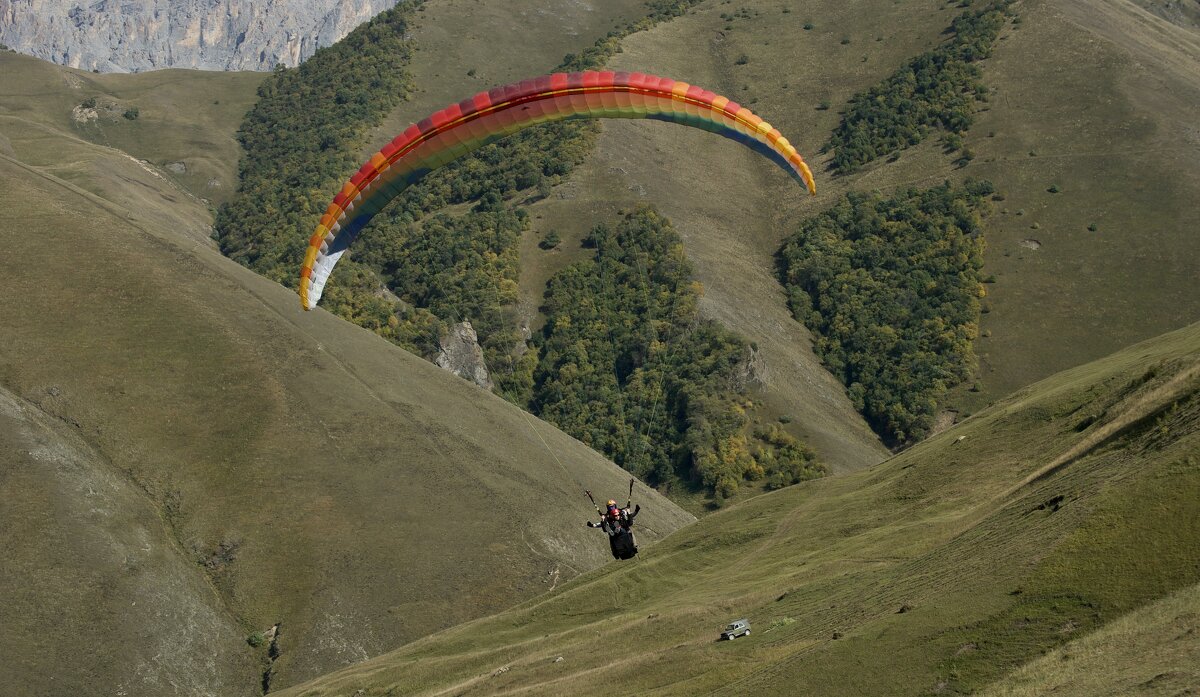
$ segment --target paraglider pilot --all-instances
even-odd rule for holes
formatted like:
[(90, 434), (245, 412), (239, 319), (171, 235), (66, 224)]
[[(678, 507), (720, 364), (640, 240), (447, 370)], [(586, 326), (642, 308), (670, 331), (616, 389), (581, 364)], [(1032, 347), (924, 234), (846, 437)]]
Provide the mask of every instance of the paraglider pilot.
[[(634, 519), (640, 511), (640, 503), (631, 511), (629, 507), (630, 502), (623, 508), (619, 507), (615, 500), (609, 499), (604, 509), (597, 508), (597, 512), (600, 516), (599, 522), (587, 521), (587, 527), (601, 529), (609, 538), (611, 550), (615, 559), (629, 559), (638, 553), (631, 529)], [(631, 492), (633, 483), (631, 479)]]
[(627, 507), (619, 508), (614, 500), (608, 500), (605, 510), (597, 509), (597, 513), (601, 515), (600, 522), (588, 521), (587, 526), (593, 528), (600, 528), (610, 536), (616, 535), (628, 530), (632, 527), (634, 518), (640, 511), (640, 503), (632, 511)]

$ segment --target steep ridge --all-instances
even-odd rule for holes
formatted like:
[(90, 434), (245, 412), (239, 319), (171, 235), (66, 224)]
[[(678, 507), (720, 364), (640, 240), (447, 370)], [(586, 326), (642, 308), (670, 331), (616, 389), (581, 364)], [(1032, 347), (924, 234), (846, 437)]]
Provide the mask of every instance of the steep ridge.
[[(577, 694), (608, 683), (642, 694), (919, 694), (976, 691), (1038, 655), (1200, 580), (1193, 553), (1200, 535), (1194, 504), (1200, 491), (1200, 325), (1192, 325), (1032, 385), (947, 431), (869, 470), (797, 485), (723, 510), (673, 535), (633, 565), (605, 567), (512, 610), (441, 633), (384, 656), (283, 693), (311, 697), (339, 694)], [(723, 623), (743, 615), (753, 622), (752, 636), (728, 643), (716, 640)], [(1067, 466), (1035, 478), (1064, 454), (1078, 454)]]
[[(22, 88), (19, 72), (0, 69), (0, 116), (3, 120), (0, 205), (19, 213), (0, 225), (7, 262), (0, 289), (11, 300), (1, 309), (0, 386), (14, 399), (68, 425), (74, 442), (50, 440), (48, 448), (85, 449), (107, 481), (118, 481), (115, 516), (146, 528), (154, 552), (137, 567), (113, 563), (93, 570), (95, 582), (64, 597), (51, 566), (12, 560), (71, 554), (36, 536), (5, 539), (14, 552), (2, 563), (22, 602), (10, 611), (37, 618), (33, 608), (83, 617), (85, 605), (98, 613), (98, 623), (81, 637), (68, 637), (72, 624), (40, 626), (41, 645), (75, 646), (91, 637), (127, 637), (129, 644), (89, 665), (61, 663), (52, 651), (32, 652), (6, 686), (19, 693), (36, 692), (43, 676), (60, 674), (82, 685), (81, 694), (143, 679), (128, 656), (150, 656), (163, 638), (135, 626), (139, 616), (120, 605), (127, 592), (104, 594), (102, 588), (138, 589), (128, 578), (146, 576), (144, 584), (177, 577), (187, 603), (161, 598), (176, 614), (193, 607), (204, 633), (174, 648), (224, 642), (213, 654), (213, 676), (244, 677), (247, 663), (258, 664), (250, 688), (286, 686), (531, 596), (606, 561), (604, 541), (581, 524), (591, 512), (582, 488), (613, 496), (625, 491), (626, 475), (595, 453), (499, 399), (324, 312), (301, 313), (293, 293), (221, 257), (207, 237), (211, 212), (151, 165), (73, 134), (69, 116), (74, 97), (63, 70), (56, 82), (66, 94), (45, 98), (62, 109), (43, 119)], [(47, 498), (65, 511), (80, 508), (82, 474), (56, 489), (31, 476), (5, 478), (6, 498), (26, 507)], [(664, 498), (640, 488), (646, 544), (693, 519)], [(181, 694), (209, 694), (216, 679), (184, 672), (175, 688)], [(271, 645), (232, 647), (229, 633), (240, 631), (242, 640), (279, 625)], [(199, 135), (209, 139), (232, 138), (210, 110)], [(3, 623), (5, 645), (29, 641), (23, 623)], [(24, 431), (6, 427), (4, 449), (21, 453)], [(221, 78), (197, 74), (199, 89), (220, 90)], [(31, 59), (4, 55), (4, 67)], [(159, 677), (176, 664), (156, 665)]]

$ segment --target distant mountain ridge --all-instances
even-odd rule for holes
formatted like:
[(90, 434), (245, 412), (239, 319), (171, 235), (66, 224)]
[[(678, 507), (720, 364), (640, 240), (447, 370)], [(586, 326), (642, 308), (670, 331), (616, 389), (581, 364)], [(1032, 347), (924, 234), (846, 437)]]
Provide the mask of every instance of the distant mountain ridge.
[(136, 72), (167, 68), (269, 71), (279, 65), (296, 66), (319, 48), (333, 44), (357, 26), (396, 4), (398, 0), (150, 0), (132, 3), (107, 0), (85, 3), (75, 0), (0, 0), (0, 42), (18, 51), (62, 65), (101, 72)]

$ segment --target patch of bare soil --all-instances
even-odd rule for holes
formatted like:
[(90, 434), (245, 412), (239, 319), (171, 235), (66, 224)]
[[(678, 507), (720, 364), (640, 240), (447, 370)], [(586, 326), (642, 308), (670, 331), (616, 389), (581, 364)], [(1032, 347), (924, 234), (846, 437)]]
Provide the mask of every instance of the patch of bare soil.
[(956, 423), (959, 415), (958, 411), (952, 410), (943, 410), (936, 415), (935, 419), (930, 432), (931, 437), (948, 429)]

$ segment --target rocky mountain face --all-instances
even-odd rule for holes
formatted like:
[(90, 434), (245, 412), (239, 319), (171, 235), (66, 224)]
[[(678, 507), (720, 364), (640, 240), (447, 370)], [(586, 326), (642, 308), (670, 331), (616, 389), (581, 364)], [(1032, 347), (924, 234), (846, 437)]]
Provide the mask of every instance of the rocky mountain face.
[(139, 0), (135, 3), (128, 0), (0, 0), (0, 42), (18, 51), (62, 65), (101, 72), (133, 72), (174, 67), (219, 70), (271, 70), (277, 65), (296, 66), (319, 48), (333, 44), (364, 21), (397, 4), (397, 0)]

